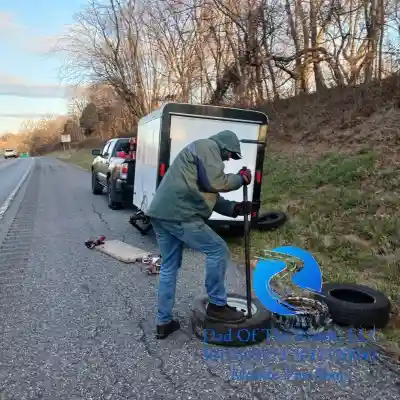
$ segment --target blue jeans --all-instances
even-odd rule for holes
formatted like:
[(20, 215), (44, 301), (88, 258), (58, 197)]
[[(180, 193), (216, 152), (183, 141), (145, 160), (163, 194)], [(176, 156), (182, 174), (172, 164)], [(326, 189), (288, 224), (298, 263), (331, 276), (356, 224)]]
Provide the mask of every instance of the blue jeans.
[(229, 250), (226, 242), (201, 220), (190, 222), (186, 222), (178, 223), (152, 219), (151, 222), (156, 235), (162, 258), (162, 265), (160, 271), (158, 298), (157, 324), (161, 325), (170, 322), (172, 318), (172, 310), (174, 305), (177, 275), (182, 262), (183, 245), (185, 244), (189, 247), (206, 255), (206, 272), (205, 285), (210, 302), (219, 305), (225, 305), (227, 302), (227, 295), (225, 285), (225, 278), (227, 266), (229, 259)]

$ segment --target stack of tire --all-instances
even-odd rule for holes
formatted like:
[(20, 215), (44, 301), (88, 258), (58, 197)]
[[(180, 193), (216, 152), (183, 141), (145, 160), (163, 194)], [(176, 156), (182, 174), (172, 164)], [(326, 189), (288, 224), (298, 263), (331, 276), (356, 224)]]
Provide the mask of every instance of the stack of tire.
[[(324, 331), (332, 322), (339, 326), (360, 329), (381, 329), (386, 327), (390, 319), (391, 306), (388, 298), (381, 292), (364, 285), (345, 283), (324, 283), (320, 293), (311, 298), (289, 296), (283, 299), (287, 303), (304, 310), (293, 315), (285, 316), (274, 314), (267, 310), (257, 298), (252, 298), (252, 315), (240, 324), (226, 324), (208, 321), (206, 315), (208, 297), (203, 295), (196, 298), (193, 305), (192, 322), (192, 328), (194, 333), (206, 343), (230, 346), (242, 346), (256, 343), (265, 340), (265, 332), (275, 327), (287, 332), (311, 335)], [(261, 213), (255, 224), (256, 229), (269, 230), (276, 229), (285, 223), (287, 219), (286, 213), (281, 212)], [(228, 298), (228, 303), (247, 315), (246, 296), (229, 293)], [(229, 342), (223, 338), (230, 338)], [(251, 336), (249, 341), (247, 336)]]
[[(302, 332), (308, 334), (314, 334), (324, 331), (331, 322), (342, 327), (350, 327), (358, 329), (381, 329), (386, 327), (389, 322), (391, 307), (389, 299), (382, 293), (372, 288), (363, 285), (335, 283), (325, 283), (320, 294), (315, 296), (315, 300), (303, 298), (292, 298), (292, 305), (299, 299), (303, 304), (312, 306), (314, 310), (293, 316), (284, 316), (274, 315), (265, 308), (258, 299), (252, 298), (252, 316), (239, 324), (226, 324), (207, 321), (206, 314), (208, 297), (204, 295), (196, 298), (193, 305), (192, 324), (193, 332), (206, 343), (227, 346), (244, 346), (257, 343), (266, 339), (266, 331), (276, 327), (284, 331), (294, 333)], [(246, 297), (235, 294), (228, 294), (228, 303), (247, 313)]]

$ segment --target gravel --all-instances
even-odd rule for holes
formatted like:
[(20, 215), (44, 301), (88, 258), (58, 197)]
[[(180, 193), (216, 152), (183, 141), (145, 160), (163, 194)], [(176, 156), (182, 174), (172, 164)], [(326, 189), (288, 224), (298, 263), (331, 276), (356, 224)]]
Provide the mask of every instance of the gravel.
[[(148, 276), (143, 266), (123, 264), (96, 251), (88, 250), (83, 244), (87, 238), (103, 234), (109, 239), (119, 239), (150, 251), (155, 250), (154, 236), (141, 237), (128, 222), (130, 212), (108, 210), (105, 196), (93, 196), (90, 190), (90, 175), (85, 171), (53, 159), (38, 158), (10, 232), (16, 232), (15, 226), (23, 226), (24, 232), (20, 239), (15, 235), (5, 236), (2, 245), (15, 250), (14, 264), (10, 263), (10, 258), (0, 255), (0, 317), (1, 323), (0, 400), (51, 399), (155, 399), (235, 399), (240, 400), (279, 399), (400, 399), (399, 369), (369, 343), (349, 343), (344, 332), (332, 341), (294, 341), (293, 337), (283, 336), (267, 340), (260, 345), (218, 353), (218, 347), (204, 347), (202, 342), (193, 337), (189, 325), (190, 308), (193, 297), (203, 292), (203, 258), (190, 250), (186, 250), (176, 294), (176, 312), (182, 323), (182, 329), (163, 341), (154, 340), (157, 278)], [(232, 264), (228, 278), (231, 291), (243, 293), (244, 283), (243, 272)], [(7, 237), (14, 237), (12, 246), (7, 245)]]

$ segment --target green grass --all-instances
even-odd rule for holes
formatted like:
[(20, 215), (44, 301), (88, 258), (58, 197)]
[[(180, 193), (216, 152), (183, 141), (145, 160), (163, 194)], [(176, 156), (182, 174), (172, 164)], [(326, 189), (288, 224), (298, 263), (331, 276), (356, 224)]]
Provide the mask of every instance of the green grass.
[[(400, 199), (397, 193), (400, 186), (399, 168), (384, 157), (371, 151), (364, 151), (348, 156), (333, 152), (320, 156), (303, 154), (297, 155), (267, 154), (264, 169), (262, 196), (262, 210), (283, 210), (289, 214), (289, 221), (282, 227), (272, 232), (253, 231), (251, 240), (252, 255), (261, 255), (261, 250), (286, 245), (295, 245), (311, 251), (320, 263), (325, 281), (363, 283), (382, 291), (392, 300), (394, 312), (390, 325), (384, 332), (385, 338), (400, 345), (400, 274), (398, 269), (400, 264)], [(240, 258), (244, 257), (242, 239), (232, 239), (229, 243), (233, 253)]]
[(61, 160), (67, 162), (77, 165), (89, 171), (90, 171), (92, 163), (95, 157), (91, 153), (91, 149), (78, 149), (80, 150), (71, 149), (71, 152), (67, 151), (57, 151), (46, 155), (52, 157), (53, 157)]

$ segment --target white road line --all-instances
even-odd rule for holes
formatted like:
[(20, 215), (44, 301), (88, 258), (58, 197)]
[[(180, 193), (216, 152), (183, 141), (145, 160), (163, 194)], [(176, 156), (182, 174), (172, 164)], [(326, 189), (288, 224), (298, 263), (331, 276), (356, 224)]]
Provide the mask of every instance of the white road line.
[(0, 221), (4, 216), (11, 203), (15, 197), (25, 181), (28, 176), (32, 170), (33, 167), (35, 163), (35, 159), (33, 157), (32, 160), (30, 167), (25, 173), (12, 192), (0, 208)]

